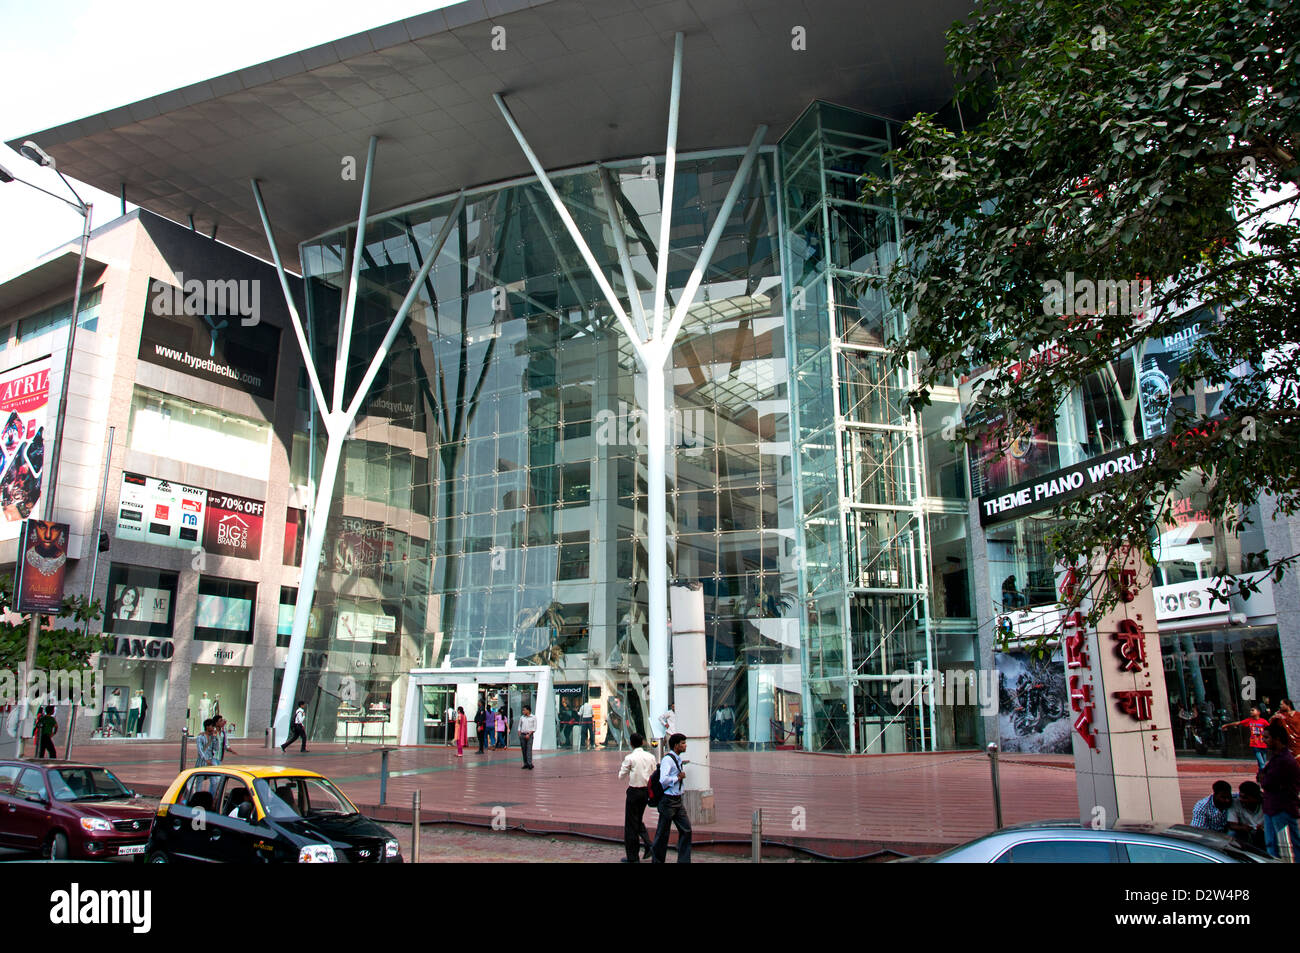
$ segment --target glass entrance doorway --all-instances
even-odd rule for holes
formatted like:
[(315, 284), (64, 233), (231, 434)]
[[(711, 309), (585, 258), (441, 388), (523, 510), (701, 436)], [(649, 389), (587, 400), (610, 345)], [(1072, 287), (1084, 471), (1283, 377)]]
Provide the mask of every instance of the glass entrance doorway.
[(518, 746), (518, 720), (522, 713), (522, 709), (526, 704), (535, 714), (537, 686), (533, 684), (509, 683), (511, 684), (480, 684), (480, 699), (487, 709), (494, 712), (504, 708), (507, 722), (507, 745)]
[(423, 685), (421, 689), (421, 712), (422, 716), (420, 744), (453, 744), (455, 740), (454, 733), (455, 697), (456, 691), (454, 685)]

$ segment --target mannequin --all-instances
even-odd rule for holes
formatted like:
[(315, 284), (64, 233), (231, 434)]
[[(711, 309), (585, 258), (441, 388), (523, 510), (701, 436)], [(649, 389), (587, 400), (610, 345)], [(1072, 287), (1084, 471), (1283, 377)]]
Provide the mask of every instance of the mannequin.
[(213, 716), (213, 702), (206, 691), (202, 693), (198, 706), (198, 709), (197, 730), (202, 730), (202, 724)]
[(141, 690), (138, 694), (140, 702), (140, 711), (137, 729), (142, 736), (148, 733), (145, 727), (148, 706), (147, 698)]
[(127, 727), (127, 735), (132, 738), (136, 735), (139, 728), (140, 708), (142, 700), (142, 692), (137, 690), (131, 697), (128, 710)]
[(122, 703), (121, 690), (115, 688), (107, 700), (106, 709), (107, 707), (108, 722), (111, 726), (121, 729), (121, 707)]

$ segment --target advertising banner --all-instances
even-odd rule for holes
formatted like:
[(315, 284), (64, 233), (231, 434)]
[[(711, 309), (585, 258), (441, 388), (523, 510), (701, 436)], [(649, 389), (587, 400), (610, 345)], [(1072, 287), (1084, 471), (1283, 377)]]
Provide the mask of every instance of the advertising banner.
[(46, 358), (0, 374), (0, 422), (4, 423), (0, 435), (0, 513), (0, 539), (18, 538), (24, 519), (37, 510), (41, 499), (45, 444), (45, 428), (48, 408), (50, 359)]
[(1060, 650), (1056, 649), (1041, 658), (1026, 652), (995, 652), (999, 686), (999, 747), (1004, 752), (1067, 754), (1071, 751), (1071, 729), (1067, 694)]
[(265, 503), (260, 501), (127, 472), (123, 472), (115, 534), (119, 538), (190, 550), (203, 549), (214, 554), (259, 560)]
[(260, 284), (255, 280), (182, 280), (181, 287), (151, 278), (138, 353), (140, 360), (273, 400), (279, 348), (279, 329), (260, 321)]
[[(1176, 405), (1192, 412), (1195, 408), (1194, 396), (1189, 393), (1175, 398), (1171, 393), (1171, 383), (1201, 339), (1202, 331), (1221, 319), (1221, 307), (1196, 308), (1184, 321), (1181, 328), (1168, 335), (1147, 339), (1140, 347), (1139, 393), (1142, 437), (1148, 439), (1166, 432), (1168, 414)], [(1216, 417), (1227, 389), (1208, 395), (1207, 416)]]
[(19, 538), (15, 585), (18, 612), (56, 613), (61, 609), (63, 601), (69, 531), (68, 524), (29, 519), (22, 524)]
[(120, 630), (114, 623), (121, 622), (143, 623), (138, 627), (129, 627), (143, 630), (143, 626), (159, 625), (168, 626), (171, 621), (171, 603), (172, 593), (166, 589), (118, 583), (114, 586), (108, 617), (105, 626), (106, 630)]
[(193, 549), (201, 545), (206, 493), (203, 489), (132, 473), (123, 472), (116, 533), (118, 537), (178, 548)]
[(1039, 478), (1008, 487), (1005, 491), (986, 493), (979, 498), (981, 526), (987, 526), (1012, 520), (1048, 509), (1058, 503), (1093, 492), (1109, 478), (1121, 472), (1133, 472), (1145, 466), (1154, 450), (1151, 446), (1135, 445), (1045, 475)]
[(205, 549), (212, 553), (250, 559), (260, 559), (260, 548), (265, 504), (261, 501), (208, 490), (207, 495), (207, 508), (203, 544)]

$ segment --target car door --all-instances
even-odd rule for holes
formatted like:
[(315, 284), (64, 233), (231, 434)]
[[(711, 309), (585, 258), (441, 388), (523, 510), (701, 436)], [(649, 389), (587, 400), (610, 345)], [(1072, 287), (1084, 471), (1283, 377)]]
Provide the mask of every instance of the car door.
[(209, 827), (217, 813), (218, 800), (225, 777), (217, 773), (196, 773), (189, 778), (177, 797), (176, 803), (170, 806), (167, 817), (154, 821), (158, 830), (157, 845), (178, 859), (209, 861)]
[(19, 841), (18, 820), (18, 807), (15, 800), (15, 788), (19, 774), (22, 769), (19, 765), (6, 764), (0, 766), (0, 844), (11, 847), (26, 843)]
[(10, 813), (16, 837), (16, 846), (36, 851), (44, 842), (50, 827), (49, 794), (43, 769), (28, 766), (22, 770), (18, 776), (11, 803), (15, 810)]
[[(256, 823), (252, 792), (241, 778), (229, 776), (221, 792), (220, 813), (209, 816), (209, 827), (207, 849), (212, 860), (229, 863), (249, 863), (260, 859), (255, 844), (258, 840), (265, 839), (267, 832), (265, 826)], [(234, 806), (235, 793), (241, 790), (247, 794), (250, 809), (246, 816), (229, 816)]]

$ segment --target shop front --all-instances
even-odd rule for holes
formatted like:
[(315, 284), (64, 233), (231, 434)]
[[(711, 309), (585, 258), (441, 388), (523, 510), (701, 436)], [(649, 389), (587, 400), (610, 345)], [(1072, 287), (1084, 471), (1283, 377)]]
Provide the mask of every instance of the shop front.
[(204, 720), (221, 715), (228, 723), (226, 729), (230, 737), (242, 738), (250, 736), (247, 722), (249, 677), (253, 659), (252, 645), (214, 642), (196, 642), (187, 702), (187, 723), (192, 735), (202, 732)]
[(175, 647), (172, 636), (177, 575), (171, 572), (114, 564), (109, 570), (109, 604), (98, 662), (104, 685), (103, 704), (92, 729), (91, 738), (118, 739), (125, 737), (164, 738), (171, 670)]

